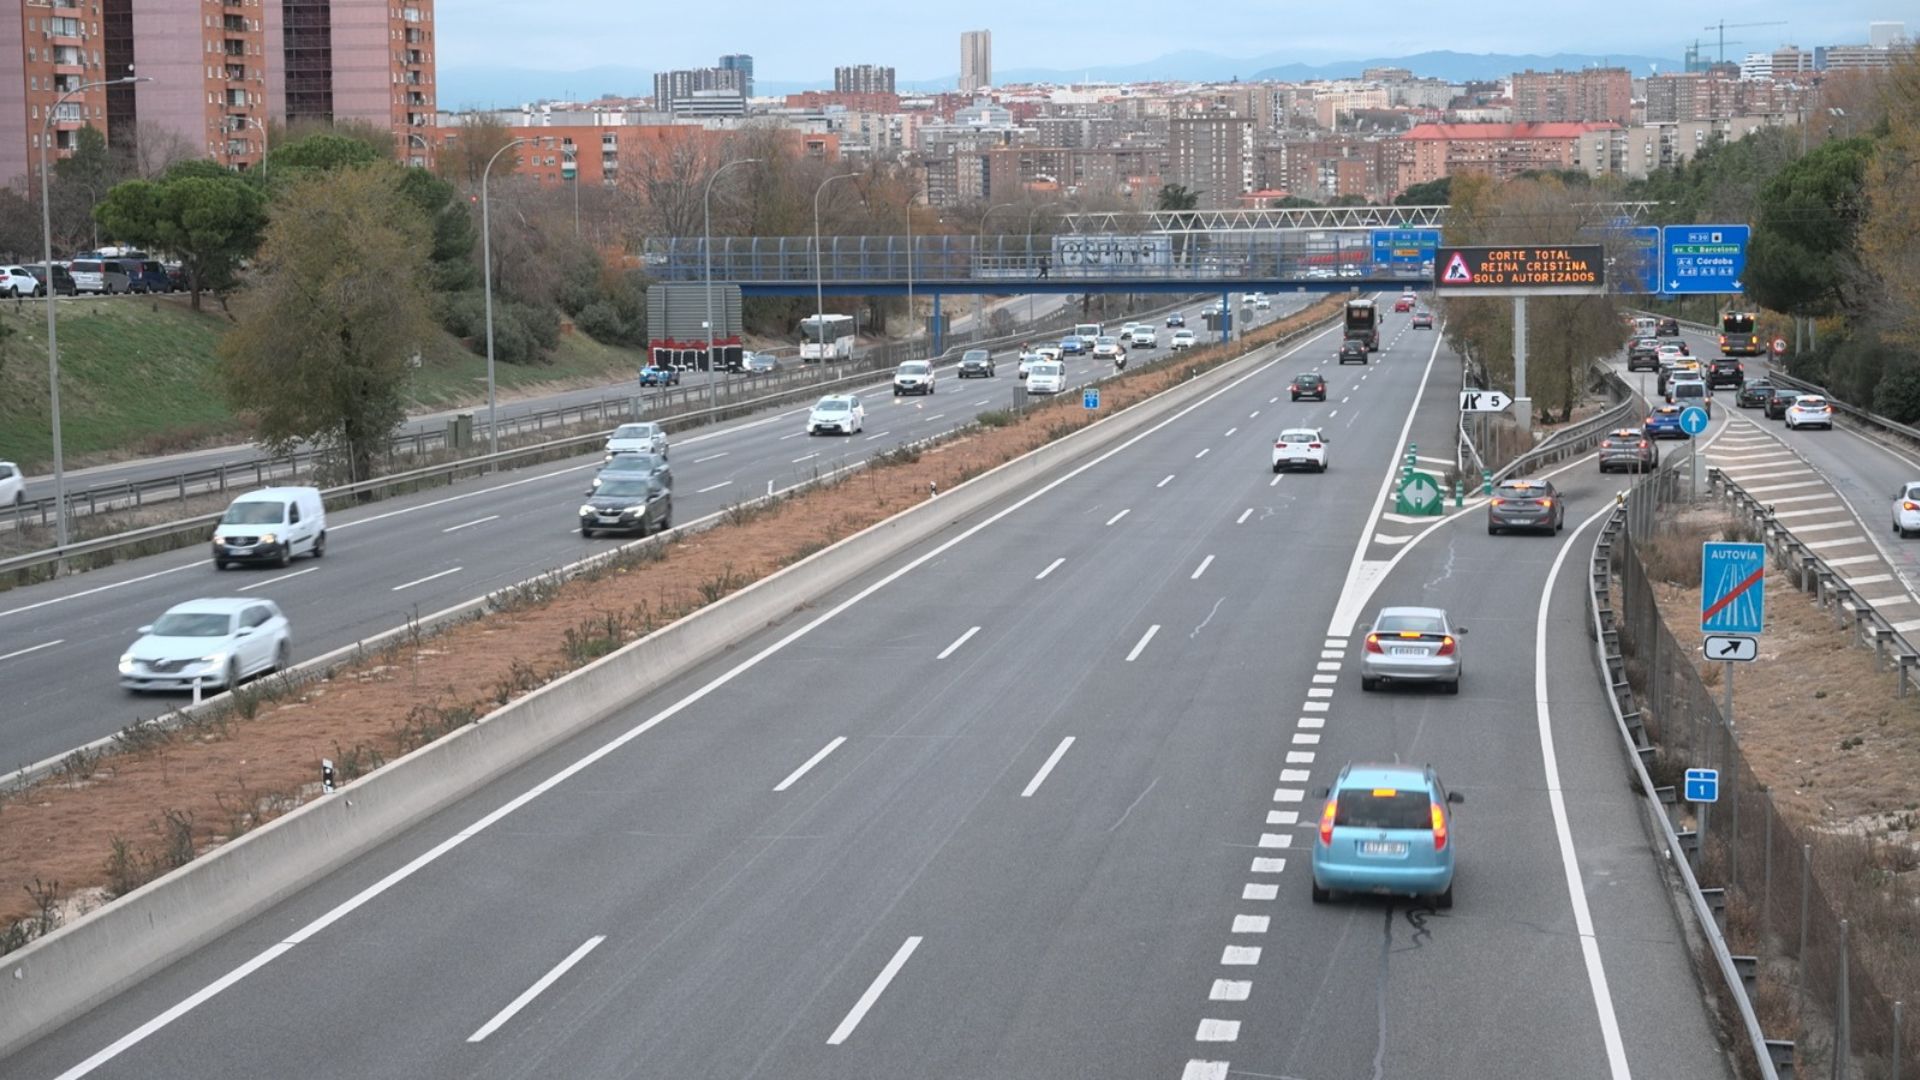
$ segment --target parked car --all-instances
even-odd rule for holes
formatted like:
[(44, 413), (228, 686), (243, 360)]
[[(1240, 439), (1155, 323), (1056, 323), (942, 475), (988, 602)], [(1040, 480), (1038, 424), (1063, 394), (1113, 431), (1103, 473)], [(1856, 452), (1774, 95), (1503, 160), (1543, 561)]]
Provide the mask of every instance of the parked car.
[(1309, 468), (1317, 472), (1324, 472), (1327, 468), (1327, 439), (1319, 429), (1296, 428), (1283, 431), (1274, 443), (1271, 460), (1272, 470), (1276, 474), (1288, 469), (1299, 467)]
[(0, 298), (14, 298), (44, 295), (38, 278), (21, 265), (0, 265)]
[(1290, 384), (1289, 389), (1292, 401), (1298, 401), (1304, 397), (1311, 397), (1323, 402), (1327, 401), (1327, 385), (1323, 376), (1317, 372), (1307, 372), (1296, 375)]
[(969, 349), (963, 355), (956, 370), (956, 377), (963, 379), (973, 377), (996, 377), (996, 368), (991, 352), (986, 349)]
[(262, 488), (236, 497), (215, 527), (211, 540), (213, 565), (223, 571), (232, 563), (266, 562), (286, 567), (294, 556), (305, 553), (317, 559), (324, 557), (326, 541), (326, 519), (324, 503), (317, 487), (290, 486)]
[(936, 377), (932, 365), (927, 361), (917, 360), (903, 362), (897, 367), (892, 384), (893, 395), (897, 397), (903, 395), (933, 395), (936, 389)]
[(1659, 449), (1645, 432), (1628, 428), (1612, 431), (1603, 439), (1599, 449), (1599, 471), (1605, 473), (1618, 469), (1637, 473), (1655, 471), (1659, 466)]
[(610, 459), (617, 454), (639, 452), (657, 454), (663, 459), (669, 457), (669, 439), (662, 425), (655, 422), (634, 422), (619, 425), (608, 438), (604, 448), (606, 456)]
[(855, 394), (829, 395), (820, 399), (810, 411), (806, 429), (809, 435), (836, 433), (851, 435), (864, 429), (864, 410)]
[(14, 462), (0, 461), (0, 506), (12, 507), (21, 505), (25, 502), (24, 487), (24, 477), (19, 467)]
[(1761, 380), (1744, 384), (1740, 387), (1735, 396), (1736, 405), (1743, 408), (1764, 407), (1777, 389), (1770, 382)]
[(1368, 363), (1368, 350), (1365, 340), (1355, 338), (1343, 340), (1337, 352), (1338, 362), (1343, 365), (1353, 361), (1364, 365)]
[(1379, 690), (1386, 682), (1429, 682), (1439, 684), (1447, 694), (1457, 694), (1464, 673), (1458, 638), (1466, 632), (1453, 626), (1444, 609), (1424, 607), (1388, 607), (1381, 609), (1366, 636), (1362, 655), (1361, 686), (1363, 691)]
[(1426, 329), (1430, 330), (1434, 328), (1434, 318), (1432, 312), (1422, 310), (1414, 313), (1410, 325), (1412, 329)]
[(1833, 427), (1834, 408), (1829, 401), (1816, 395), (1801, 395), (1785, 410), (1784, 419), (1789, 431), (1812, 426), (1829, 430)]
[(643, 387), (654, 387), (679, 385), (681, 381), (681, 371), (671, 367), (649, 364), (641, 369), (639, 376), (639, 385)]
[(621, 480), (641, 479), (659, 483), (670, 489), (672, 485), (671, 465), (663, 455), (642, 451), (629, 451), (615, 454), (605, 461), (591, 481), (587, 494), (592, 495), (606, 484)]
[(1893, 530), (1900, 538), (1905, 539), (1920, 534), (1920, 482), (1908, 482), (1893, 494), (1892, 523)]
[(1181, 329), (1175, 331), (1170, 340), (1169, 346), (1170, 350), (1185, 350), (1194, 348), (1196, 343), (1196, 336), (1192, 330)]
[(1553, 534), (1563, 529), (1565, 521), (1565, 506), (1555, 487), (1548, 480), (1515, 478), (1501, 481), (1488, 501), (1487, 530), (1489, 535), (1499, 535), (1510, 529), (1525, 529)]
[(68, 265), (78, 293), (106, 295), (127, 293), (130, 289), (130, 282), (119, 261), (94, 258), (76, 258)]
[(164, 267), (158, 260), (146, 259), (121, 259), (128, 270), (132, 291), (157, 294), (175, 291), (175, 287)]
[(191, 285), (191, 278), (184, 266), (179, 263), (164, 263), (164, 268), (172, 288), (176, 291), (187, 291)]
[[(56, 261), (51, 268), (51, 277), (55, 294), (59, 296), (72, 296), (76, 294), (76, 286), (73, 278), (67, 267)], [(45, 264), (26, 264), (23, 268), (37, 280), (41, 291), (36, 295), (43, 295), (49, 275), (49, 270)]]
[(118, 660), (119, 683), (129, 691), (212, 689), (232, 689), (249, 676), (284, 669), (291, 661), (290, 625), (274, 602), (257, 598), (209, 598), (174, 605), (151, 625), (139, 627), (140, 636)]
[(598, 483), (578, 511), (579, 531), (582, 538), (591, 538), (598, 532), (636, 532), (641, 536), (671, 527), (672, 509), (670, 487), (658, 477), (638, 476), (615, 476)]
[(1436, 910), (1453, 908), (1457, 842), (1453, 839), (1453, 807), (1466, 801), (1460, 793), (1446, 790), (1431, 767), (1397, 764), (1348, 764), (1330, 787), (1318, 793), (1325, 797), (1311, 859), (1311, 898), (1314, 903), (1328, 903), (1339, 893), (1409, 896), (1430, 900)]

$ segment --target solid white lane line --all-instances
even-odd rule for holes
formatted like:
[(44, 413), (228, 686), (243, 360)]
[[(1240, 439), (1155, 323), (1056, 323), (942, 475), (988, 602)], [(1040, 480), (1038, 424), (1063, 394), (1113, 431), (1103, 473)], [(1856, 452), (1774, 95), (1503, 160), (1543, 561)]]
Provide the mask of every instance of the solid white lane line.
[(696, 490), (695, 494), (709, 493), (731, 485), (734, 481), (728, 480)]
[(1156, 488), (1162, 488), (1165, 486), (1175, 478), (1175, 474), (1168, 474), (1163, 480), (1156, 484)]
[(790, 463), (800, 463), (819, 456), (819, 452), (814, 452), (792, 460)]
[(1126, 662), (1133, 662), (1138, 657), (1160, 628), (1160, 624), (1152, 624), (1146, 631), (1126, 657)]
[(845, 736), (837, 736), (828, 743), (773, 788), (775, 792), (785, 791), (815, 766), (847, 741)]
[(1036, 576), (1035, 580), (1043, 580), (1064, 563), (1064, 556), (1056, 559), (1040, 572)]
[(1579, 533), (1612, 512), (1611, 506), (1595, 513), (1580, 525), (1558, 551), (1540, 593), (1534, 643), (1536, 722), (1542, 757), (1542, 766), (1566, 885), (1581, 946), (1581, 950), (1606, 1052), (1610, 1076), (1615, 1080), (1627, 1080), (1631, 1076), (1614, 1004), (1611, 997), (1570, 826), (1552, 726), (1549, 701), (1547, 647), (1549, 613), (1555, 584)]
[(1209, 553), (1201, 562), (1191, 575), (1189, 580), (1197, 580), (1206, 570), (1214, 560), (1214, 556)]
[(54, 647), (64, 643), (66, 639), (57, 639), (51, 641), (21, 649), (5, 654), (0, 654), (0, 662)]
[(1049, 775), (1059, 761), (1075, 740), (1075, 736), (1066, 736), (1056, 747), (1021, 793), (1022, 798), (1031, 797)]
[(1105, 523), (1107, 526), (1111, 526), (1119, 521), (1131, 512), (1129, 507), (1118, 512)]
[(400, 591), (462, 571), (463, 567), (458, 566), (393, 587), (390, 591)]
[(1204, 448), (1195, 455), (1196, 460), (1203, 458), (1209, 453), (1211, 448)]
[(885, 967), (869, 986), (851, 1010), (827, 1040), (828, 1045), (839, 1045), (845, 1042), (922, 941), (921, 936), (910, 936), (896, 952)]
[(727, 456), (729, 452), (722, 451), (718, 453), (693, 459), (694, 464), (703, 463)]
[(1253, 512), (1253, 508), (1248, 508), (1242, 513), (1236, 521), (1235, 524), (1244, 524)]
[(443, 534), (462, 530), (474, 526), (497, 520), (502, 515), (494, 514), (475, 520), (442, 529)]
[(945, 649), (937, 655), (936, 660), (943, 660), (947, 658), (962, 646), (980, 630), (981, 626), (973, 626), (961, 635)]
[(244, 592), (273, 585), (283, 581), (315, 572), (321, 567), (315, 566), (277, 576), (240, 587), (236, 592)]
[(466, 1042), (478, 1044), (510, 1020), (537, 996), (542, 993), (606, 939), (604, 935), (598, 935), (587, 940), (469, 1037)]
[(886, 437), (892, 433), (889, 431), (883, 431), (874, 435), (865, 437), (864, 441), (874, 441)]

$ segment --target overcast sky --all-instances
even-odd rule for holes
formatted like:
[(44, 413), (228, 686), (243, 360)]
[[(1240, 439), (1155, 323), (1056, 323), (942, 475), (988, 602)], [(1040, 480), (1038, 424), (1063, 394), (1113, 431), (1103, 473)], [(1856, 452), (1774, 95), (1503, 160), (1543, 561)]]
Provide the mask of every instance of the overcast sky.
[(615, 64), (652, 70), (713, 64), (722, 52), (754, 55), (758, 80), (829, 80), (834, 65), (867, 62), (895, 66), (902, 80), (932, 80), (957, 72), (959, 32), (984, 28), (993, 32), (993, 64), (999, 70), (1138, 63), (1183, 50), (1314, 63), (1447, 50), (1462, 52), (1624, 54), (1679, 57), (1693, 39), (1713, 40), (1707, 24), (1782, 20), (1782, 26), (1728, 27), (1729, 55), (1793, 44), (1864, 43), (1870, 20), (1920, 20), (1912, 0), (1751, 0), (1742, 4), (1688, 0), (1579, 0), (1567, 5), (1528, 0), (1472, 0), (1454, 7), (1429, 3), (1360, 7), (1314, 0), (1213, 0), (1192, 6), (1145, 0), (984, 0), (939, 4), (876, 0), (734, 0), (710, 5), (606, 0), (530, 3), (523, 0), (446, 0), (436, 8), (439, 65), (465, 71), (492, 66), (551, 71)]

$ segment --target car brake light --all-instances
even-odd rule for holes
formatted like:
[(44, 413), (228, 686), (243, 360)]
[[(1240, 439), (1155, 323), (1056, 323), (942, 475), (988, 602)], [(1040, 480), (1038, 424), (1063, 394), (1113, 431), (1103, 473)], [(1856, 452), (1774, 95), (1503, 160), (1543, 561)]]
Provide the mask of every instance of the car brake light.
[(1902, 509), (1910, 512), (1920, 510), (1920, 505), (1910, 499), (1903, 502)]
[(1281, 442), (1276, 442), (1275, 447), (1277, 449), (1288, 449), (1288, 444), (1283, 441)]
[(1335, 799), (1331, 798), (1324, 805), (1319, 824), (1319, 841), (1324, 846), (1330, 846), (1337, 812), (1337, 804)]
[(1443, 807), (1437, 802), (1430, 802), (1431, 821), (1435, 852), (1445, 849), (1448, 839), (1448, 829)]
[(1833, 409), (1831, 405), (1823, 407), (1821, 411), (1824, 413), (1832, 413)]
[(1365, 648), (1367, 652), (1379, 654), (1384, 652), (1379, 640), (1378, 634), (1370, 633), (1366, 639)]
[(1503, 505), (1507, 501), (1503, 498), (1495, 497), (1490, 500), (1491, 505)]
[(1290, 384), (1290, 392), (1298, 392), (1299, 388), (1297, 384)]
[(1453, 655), (1455, 647), (1455, 640), (1449, 635), (1442, 637), (1441, 643), (1435, 655), (1444, 656), (1448, 656)]
[(1648, 448), (1650, 444), (1647, 440), (1643, 439), (1639, 442), (1639, 446), (1642, 450)]
[(1322, 444), (1318, 442), (1314, 442), (1309, 444), (1308, 445), (1308, 449), (1322, 449)]
[(1542, 498), (1538, 500), (1537, 499), (1538, 505), (1545, 507), (1551, 507), (1552, 503), (1552, 498)]

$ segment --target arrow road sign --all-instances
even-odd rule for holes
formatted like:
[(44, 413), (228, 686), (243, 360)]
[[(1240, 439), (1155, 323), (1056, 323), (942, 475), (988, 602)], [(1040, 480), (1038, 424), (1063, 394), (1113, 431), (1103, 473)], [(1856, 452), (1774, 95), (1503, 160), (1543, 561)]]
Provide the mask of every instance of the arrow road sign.
[(1460, 394), (1460, 411), (1465, 412), (1501, 412), (1507, 410), (1513, 401), (1510, 397), (1501, 392), (1493, 390), (1462, 390)]
[(1758, 635), (1763, 631), (1765, 610), (1764, 593), (1766, 547), (1758, 543), (1704, 542), (1702, 546), (1702, 584), (1701, 629), (1709, 634)]
[(1661, 286), (1667, 294), (1727, 294), (1742, 292), (1741, 279), (1746, 261), (1750, 229), (1747, 225), (1673, 225), (1663, 227)]
[(1684, 778), (1685, 797), (1688, 802), (1707, 803), (1717, 802), (1718, 770), (1709, 768), (1690, 768), (1685, 771)]
[(1757, 640), (1751, 637), (1724, 635), (1707, 635), (1704, 642), (1703, 652), (1708, 660), (1749, 662), (1757, 659)]
[(1698, 436), (1706, 431), (1710, 423), (1710, 418), (1706, 410), (1697, 406), (1690, 406), (1683, 410), (1680, 423), (1683, 429), (1689, 436)]

